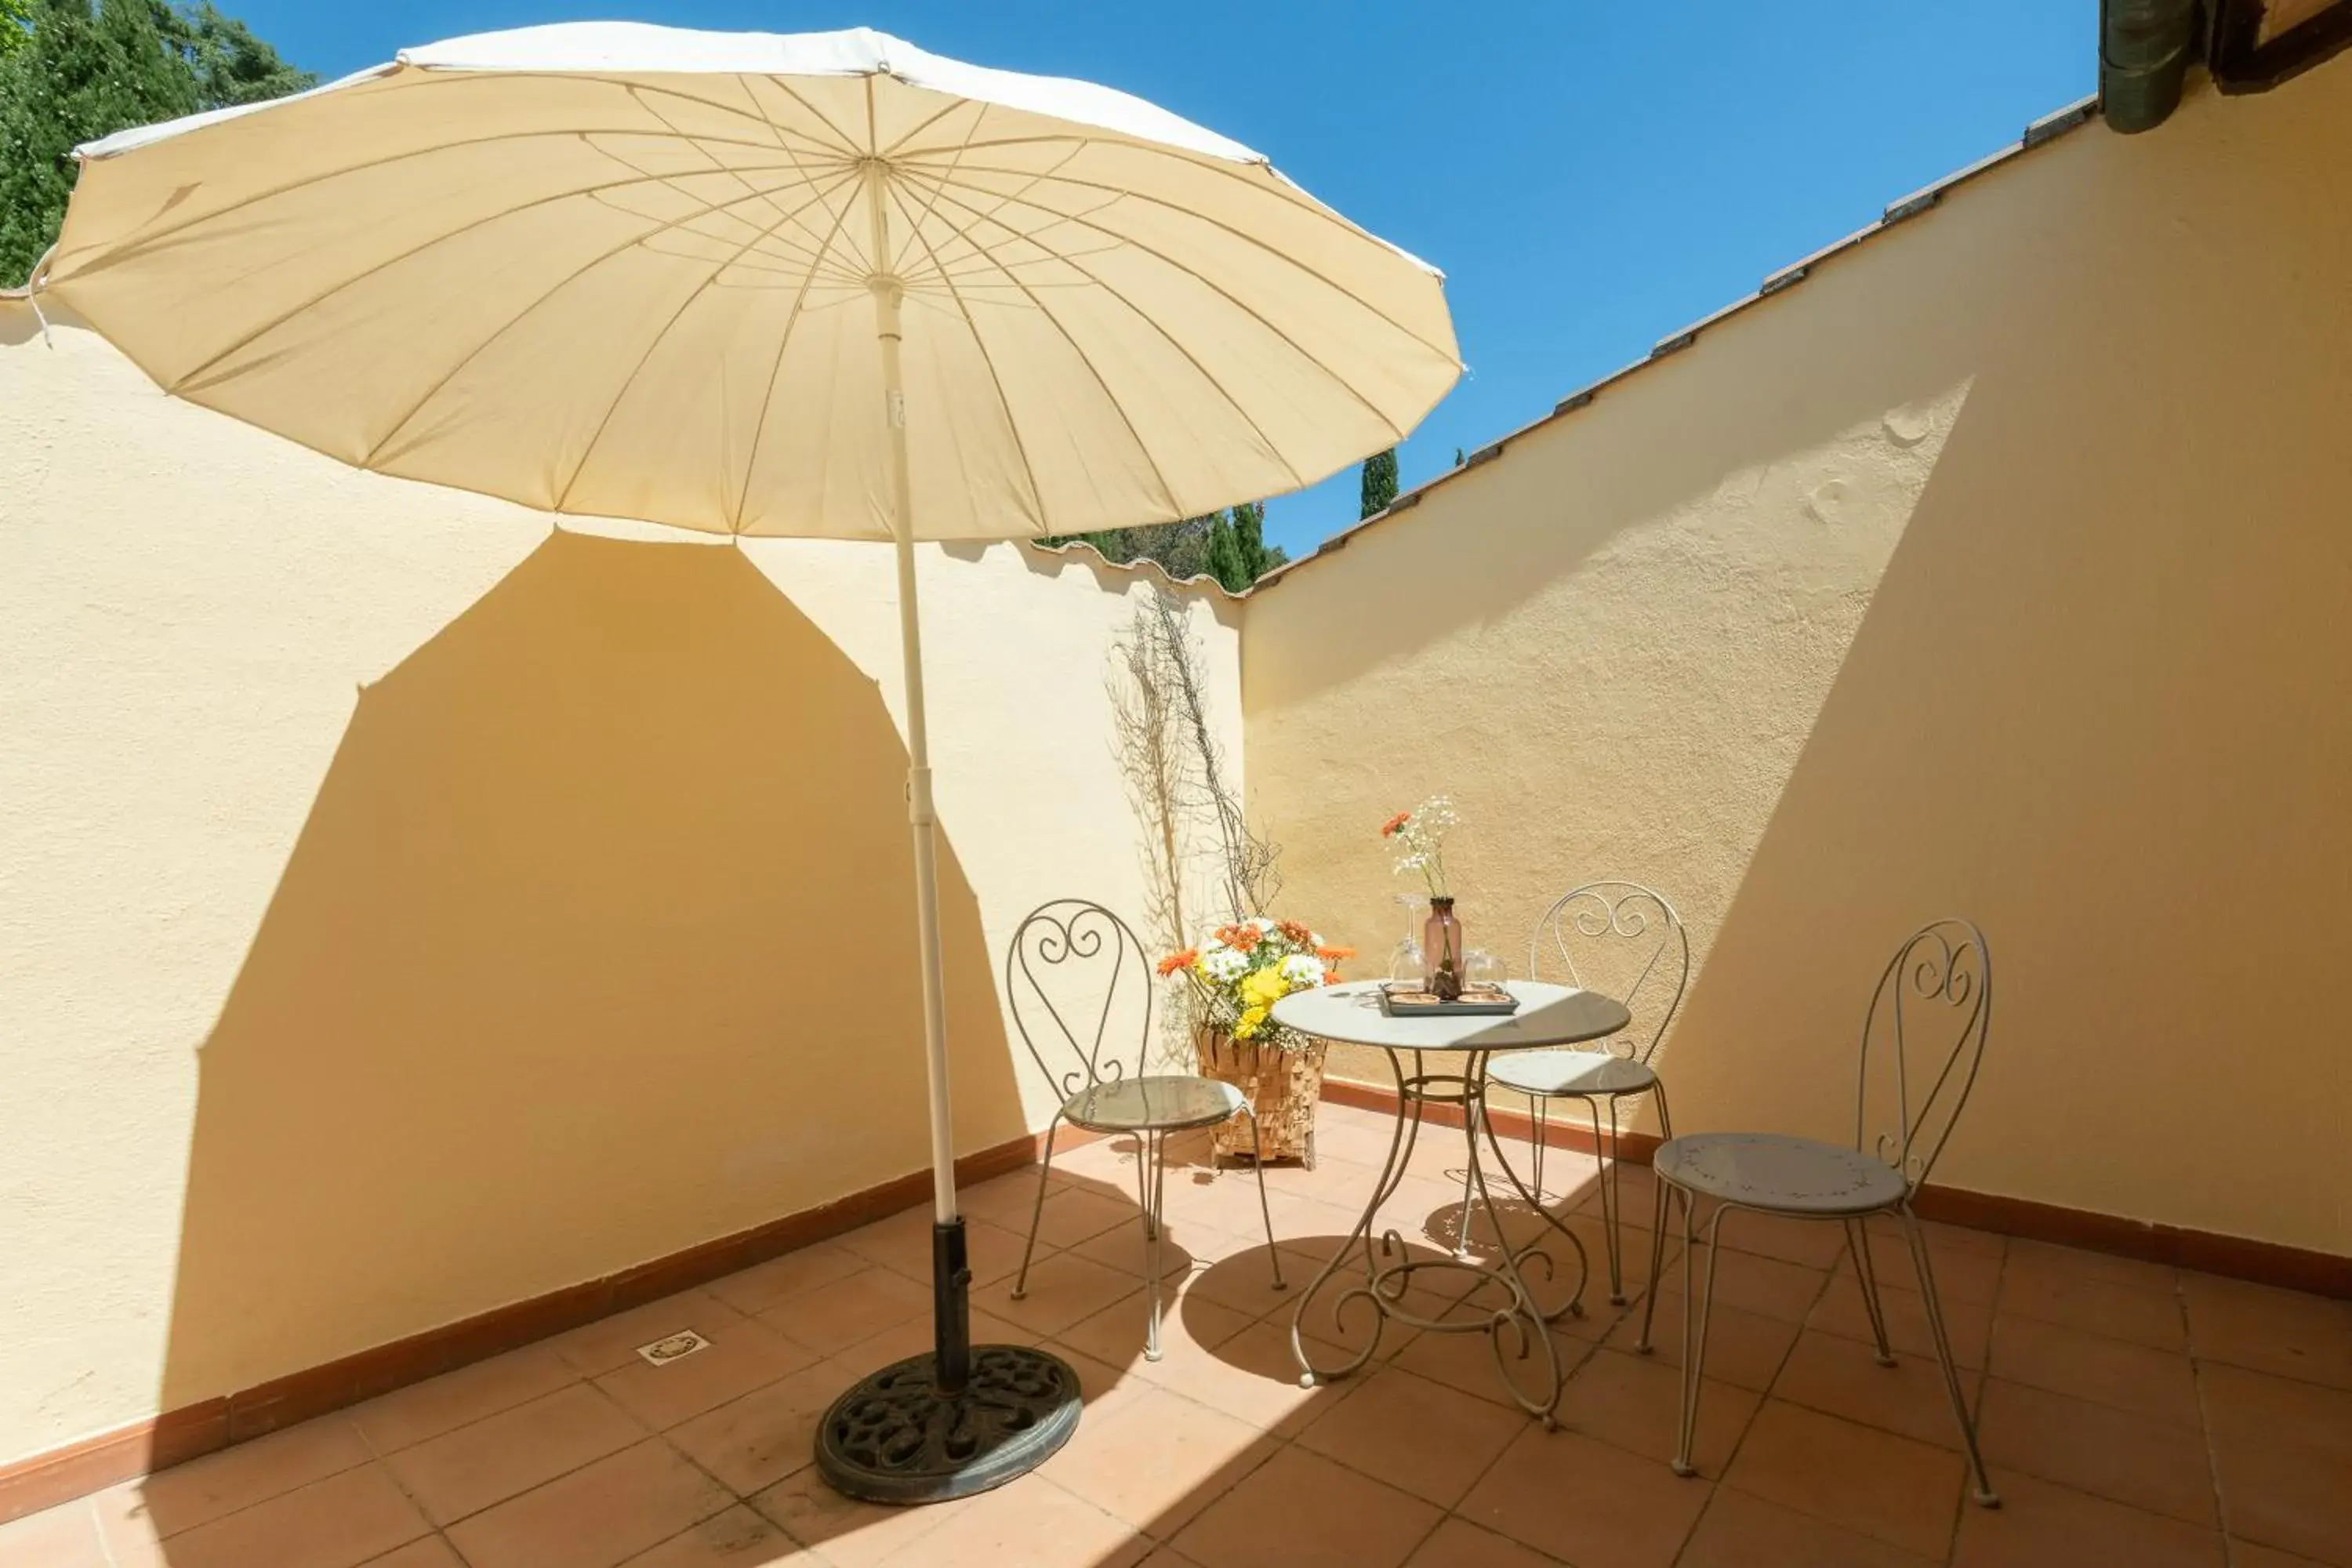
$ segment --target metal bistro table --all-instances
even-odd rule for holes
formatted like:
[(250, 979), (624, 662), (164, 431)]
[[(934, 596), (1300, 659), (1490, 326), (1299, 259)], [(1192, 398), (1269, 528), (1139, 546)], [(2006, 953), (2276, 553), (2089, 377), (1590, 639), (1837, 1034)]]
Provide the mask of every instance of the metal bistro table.
[[(1441, 1332), (1486, 1332), (1507, 1391), (1520, 1406), (1551, 1425), (1562, 1382), (1557, 1351), (1544, 1327), (1564, 1315), (1583, 1313), (1580, 1300), (1589, 1268), (1581, 1242), (1518, 1180), (1482, 1111), (1487, 1060), (1496, 1051), (1580, 1043), (1613, 1035), (1632, 1022), (1624, 1004), (1597, 992), (1533, 981), (1507, 983), (1521, 1006), (1515, 1015), (1391, 1017), (1382, 1010), (1378, 980), (1296, 993), (1275, 1005), (1273, 1018), (1291, 1029), (1323, 1039), (1380, 1047), (1387, 1056), (1398, 1089), (1398, 1114), (1387, 1161), (1359, 1221), (1299, 1300), (1290, 1339), (1307, 1386), (1341, 1378), (1361, 1368), (1375, 1352), (1387, 1319)], [(1489, 1266), (1463, 1252), (1441, 1258), (1409, 1258), (1395, 1229), (1372, 1237), (1374, 1216), (1398, 1186), (1411, 1158), (1427, 1105), (1462, 1106), (1472, 1188), (1495, 1231), (1498, 1260)], [(1529, 1292), (1521, 1270), (1523, 1259), (1541, 1256), (1548, 1280), (1557, 1271), (1542, 1234), (1521, 1247), (1509, 1245), (1477, 1154), (1477, 1137), (1482, 1125), (1501, 1168), (1524, 1202), (1574, 1249), (1579, 1271), (1576, 1289), (1564, 1304), (1546, 1313)], [(1367, 1301), (1374, 1312), (1370, 1341), (1351, 1360), (1333, 1368), (1315, 1365), (1300, 1331), (1319, 1294), (1348, 1262), (1361, 1241), (1365, 1283), (1349, 1286), (1331, 1304), (1335, 1327), (1350, 1304)], [(1476, 1277), (1465, 1301), (1498, 1290), (1486, 1315), (1436, 1321), (1410, 1312), (1402, 1302), (1413, 1275), (1426, 1269), (1456, 1269)], [(1532, 1398), (1511, 1379), (1510, 1360), (1526, 1358), (1540, 1345), (1548, 1379)], [(1440, 1058), (1441, 1070), (1430, 1070), (1429, 1057)]]

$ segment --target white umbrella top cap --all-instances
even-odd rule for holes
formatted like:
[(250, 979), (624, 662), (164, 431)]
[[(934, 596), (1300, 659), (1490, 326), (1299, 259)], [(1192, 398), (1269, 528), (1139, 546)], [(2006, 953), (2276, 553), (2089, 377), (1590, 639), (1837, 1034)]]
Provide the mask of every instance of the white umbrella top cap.
[[(1305, 487), (1406, 436), (1462, 369), (1439, 274), (1307, 195), (1250, 149), (1124, 92), (1079, 81), (963, 65), (869, 29), (808, 35), (719, 34), (628, 23), (578, 23), (457, 37), (300, 94), (128, 131), (89, 143), (58, 247), (35, 278), (170, 391), (364, 468), (491, 494), (558, 513), (629, 517), (710, 532), (866, 539), (1008, 539), (1167, 521)], [(898, 397), (886, 400), (877, 339), (902, 304)], [(907, 504), (894, 501), (890, 448), (904, 429)]]

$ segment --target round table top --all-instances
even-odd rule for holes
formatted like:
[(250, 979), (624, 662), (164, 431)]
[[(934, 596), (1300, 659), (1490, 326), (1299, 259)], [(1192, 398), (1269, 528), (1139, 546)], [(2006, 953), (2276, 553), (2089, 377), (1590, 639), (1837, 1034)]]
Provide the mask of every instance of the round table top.
[(1295, 993), (1276, 1003), (1271, 1015), (1276, 1022), (1303, 1034), (1334, 1041), (1422, 1051), (1486, 1051), (1575, 1044), (1612, 1035), (1631, 1024), (1631, 1013), (1622, 1002), (1597, 992), (1536, 981), (1510, 981), (1506, 986), (1522, 1003), (1517, 1014), (1391, 1017), (1381, 1006), (1381, 981), (1360, 981)]

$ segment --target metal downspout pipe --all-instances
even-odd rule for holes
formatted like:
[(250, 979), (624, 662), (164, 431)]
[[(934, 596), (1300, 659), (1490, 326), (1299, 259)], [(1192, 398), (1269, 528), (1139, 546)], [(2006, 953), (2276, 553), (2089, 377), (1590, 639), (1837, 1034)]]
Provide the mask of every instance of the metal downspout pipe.
[(2198, 0), (2102, 0), (2100, 10), (2100, 52), (2099, 89), (2104, 120), (2112, 130), (2127, 134), (2151, 130), (2168, 117), (2179, 102), (2197, 31)]

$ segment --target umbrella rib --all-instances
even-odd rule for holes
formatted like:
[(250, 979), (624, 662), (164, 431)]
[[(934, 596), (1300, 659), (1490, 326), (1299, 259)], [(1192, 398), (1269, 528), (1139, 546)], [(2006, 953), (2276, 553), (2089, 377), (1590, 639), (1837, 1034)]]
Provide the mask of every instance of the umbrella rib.
[[(1417, 334), (1338, 281), (1245, 230), (1145, 191), (1057, 174), (1052, 177), (1059, 183), (1148, 204), (1211, 226), (1290, 266), (1364, 309), (1369, 314), (1420, 345), (1458, 363), (1455, 355)], [(1329, 219), (1353, 236), (1394, 254), (1392, 247), (1320, 207), (1300, 208)], [(961, 165), (963, 172), (997, 174), (1018, 178), (1031, 177), (1032, 171), (967, 163)], [(1091, 224), (1111, 238), (1148, 249), (1140, 241)], [(1086, 221), (1071, 215), (1055, 214), (1073, 221)], [(1055, 209), (1032, 203), (1049, 214)], [(1171, 260), (1155, 249), (1151, 253)]]
[[(734, 177), (748, 192), (751, 188), (750, 182), (743, 179), (740, 174), (723, 163), (698, 142), (688, 133), (675, 125), (656, 110), (647, 103), (646, 109), (672, 131), (673, 135), (685, 142), (709, 160), (712, 166), (712, 172), (724, 174)], [(777, 148), (797, 171), (803, 174), (803, 184), (814, 184), (807, 177), (808, 170), (798, 153), (782, 145), (780, 139)], [(821, 248), (810, 254), (808, 263), (813, 268), (821, 266), (823, 261), (823, 252)], [(772, 226), (766, 237), (774, 237), (778, 230), (783, 226), (782, 222)], [(781, 137), (782, 128), (774, 126), (772, 121), (768, 126)], [(617, 153), (606, 153), (606, 156), (617, 159), (625, 164), (627, 160), (619, 158)], [(772, 209), (782, 213), (782, 208), (772, 203)], [(794, 211), (805, 211), (804, 206)], [(682, 190), (678, 194), (690, 195)], [(702, 199), (689, 195), (689, 199)], [(790, 244), (789, 240), (779, 243)]]
[[(551, 204), (583, 196), (597, 196), (607, 191), (667, 181), (672, 176), (639, 174), (625, 179), (572, 188), (492, 213), (437, 235), (339, 280), (325, 290), (268, 321), (177, 376), (166, 390), (175, 393), (224, 359), (339, 293), (447, 241), (466, 236), (499, 220)], [(803, 175), (803, 186), (812, 183)]]
[(856, 139), (835, 123), (833, 120), (791, 87), (787, 79), (769, 73), (755, 79), (767, 82), (798, 104), (838, 139), (838, 143), (833, 150), (844, 156), (854, 158), (861, 154)]
[[(1257, 420), (1214, 373), (1185, 345), (1148, 312), (1144, 310), (1118, 288), (1089, 270), (1077, 267), (1075, 260), (1048, 252), (1085, 275), (1095, 286), (1118, 301), (1149, 327), (1192, 365), (1262, 441), (1265, 448), (1290, 476), (1295, 487), (1304, 488), (1307, 481), (1279, 446), (1268, 435)], [(1013, 276), (1003, 263), (970, 234), (969, 229), (961, 231), (978, 254), (985, 258), (1001, 272), (1009, 278)], [(992, 215), (981, 213), (968, 204), (942, 193), (942, 197), (984, 222), (995, 222)], [(1010, 229), (1009, 226), (999, 225), (1017, 235), (1019, 231)], [(1204, 285), (1214, 289), (1203, 279)], [(1331, 374), (1326, 367), (1325, 374)], [(1357, 401), (1363, 401), (1359, 395)]]
[[(1044, 226), (1048, 228), (1063, 224), (1074, 224), (1095, 231), (1118, 245), (1130, 246), (1189, 277), (1258, 322), (1285, 343), (1305, 362), (1313, 366), (1391, 432), (1396, 440), (1402, 441), (1407, 433), (1346, 379), (1333, 370), (1268, 318), (1211, 279), (1155, 247), (1078, 216), (1055, 213), (1051, 208), (1038, 208), (1052, 216), (1055, 223)], [(996, 209), (982, 215), (964, 202), (956, 204), (1036, 246), (1039, 249), (1087, 276), (1116, 295), (1118, 291), (1101, 277), (1079, 264), (1079, 257), (1055, 250), (1032, 235), (995, 217), (995, 212), (1015, 198), (1006, 197)]]
[[(1024, 477), (1036, 509), (1035, 514), (1040, 521), (1045, 521), (1045, 499), (1012, 405), (992, 353), (971, 314), (968, 304), (950, 281), (948, 285), (949, 292), (972, 337), (974, 342), (988, 371), (1014, 443), (1015, 448), (1020, 457)], [(938, 267), (937, 257), (929, 241), (917, 226), (915, 238), (932, 258), (934, 268)], [(1157, 465), (1152, 463), (1155, 479), (1160, 479), (1161, 488), (1166, 494), (1167, 489), (1164, 478), (1160, 478)], [(1152, 462), (1149, 449), (1143, 447), (1139, 435), (1137, 441), (1148, 462)], [(904, 212), (904, 205), (898, 202), (894, 190), (891, 200)], [(1107, 397), (1110, 395), (1106, 384), (1103, 389)], [(1098, 385), (1102, 384), (1098, 374), (1097, 377)], [(1129, 425), (1130, 434), (1134, 431)], [(1082, 353), (1079, 357), (1084, 360)]]
[[(773, 400), (776, 384), (793, 331), (802, 317), (814, 277), (814, 268), (803, 278), (779, 339), (779, 343), (747, 453), (743, 479), (730, 521), (730, 533), (740, 534), (742, 515)], [(833, 215), (833, 224), (826, 236), (824, 250), (829, 253), (833, 237), (838, 234), (856, 203), (851, 200)]]
[[(667, 115), (646, 100), (653, 94), (715, 110), (751, 122), (769, 132), (778, 150), (790, 153), (784, 142), (785, 131), (755, 106), (749, 110), (647, 81), (614, 79), (625, 93), (675, 134), (688, 134)], [(741, 74), (731, 77), (739, 88), (745, 87)], [(814, 143), (818, 139), (810, 136), (807, 140)], [(745, 88), (747, 100), (750, 91)]]
[[(845, 142), (833, 146), (807, 131), (778, 124), (755, 104), (756, 112), (649, 79), (586, 71), (541, 71), (512, 70), (479, 72), (428, 69), (424, 80), (404, 84), (404, 90), (506, 82), (520, 79), (571, 82), (581, 81), (620, 88), (633, 95), (639, 91), (651, 92), (752, 121), (780, 138), (797, 138), (822, 151), (843, 156), (856, 156), (856, 148)], [(613, 131), (599, 133), (630, 135), (652, 132)], [(738, 82), (772, 78), (750, 78), (733, 72)], [(728, 144), (730, 138), (711, 137), (713, 142)], [(838, 131), (826, 121), (826, 129)]]
[[(676, 309), (651, 340), (615, 393), (572, 470), (557, 495), (552, 511), (564, 512), (570, 495), (633, 384), (683, 316), (708, 291), (713, 280), (775, 229), (797, 216), (796, 212), (782, 215), (770, 229), (744, 242), (734, 253), (720, 261)], [(856, 177), (854, 172), (844, 175), (829, 191), (818, 195), (817, 201)]]
[[(924, 209), (927, 216), (935, 208), (940, 192), (952, 185), (952, 175), (957, 172), (957, 165), (951, 163), (944, 170), (936, 172), (932, 197)], [(1076, 155), (1077, 149), (1074, 149), (1049, 169), (1039, 173), (1029, 179), (1016, 192), (1007, 195), (1003, 200), (1009, 201), (1018, 196), (1020, 193), (1032, 187), (1038, 180), (1055, 174)], [(962, 240), (977, 254), (1001, 271), (1003, 268), (992, 257), (980, 251), (979, 246), (959, 228), (955, 237)], [(947, 276), (944, 264), (934, 251), (933, 260), (940, 268), (943, 277)], [(998, 208), (992, 206), (985, 216), (988, 221), (994, 221), (994, 215)], [(967, 210), (971, 210), (967, 204)]]
[(877, 155), (887, 159), (893, 157), (907, 142), (961, 109), (976, 108), (981, 111), (975, 121), (985, 120), (987, 109), (992, 106), (988, 100), (970, 98), (960, 98), (954, 100), (900, 135), (887, 148), (882, 148)]
[[(558, 280), (523, 310), (506, 320), (434, 383), (390, 428), (372, 445), (357, 467), (372, 468), (382, 451), (434, 397), (487, 350), (569, 286), (592, 270), (654, 236), (675, 229), (688, 219), (667, 221), (595, 256)], [(738, 204), (730, 203), (693, 215), (697, 218)]]
[[(71, 275), (83, 276), (134, 259), (157, 247), (161, 242), (252, 206), (342, 177), (452, 150), (551, 139), (577, 139), (599, 155), (634, 170), (636, 166), (594, 143), (594, 137), (630, 135), (653, 138), (657, 134), (650, 132), (586, 131), (569, 128), (533, 132), (506, 132), (482, 137), (459, 139), (345, 164), (242, 198), (142, 237), (105, 254), (94, 264)], [(719, 146), (740, 146), (765, 152), (785, 151), (768, 142), (708, 136), (698, 139)], [(53, 281), (67, 281), (52, 271)]]
[[(900, 264), (911, 251), (913, 243), (920, 238), (920, 226), (931, 215), (936, 205), (936, 195), (932, 200), (925, 204), (921, 212), (913, 216), (910, 226), (911, 231), (908, 247), (890, 258), (890, 268), (895, 274), (901, 271)], [(924, 241), (922, 246), (944, 282), (948, 280), (947, 274), (936, 249)], [(940, 115), (943, 115), (950, 110), (942, 110)], [(934, 121), (941, 116), (934, 116)]]
[[(711, 166), (711, 172), (726, 174), (733, 178), (749, 192), (751, 187), (748, 180), (743, 179), (740, 174), (719, 159), (651, 103), (645, 101), (644, 95), (635, 85), (631, 84), (624, 89), (649, 113), (661, 122), (670, 133), (671, 137), (683, 142), (706, 158)], [(778, 140), (776, 150), (783, 154), (797, 168), (801, 167), (799, 159)], [(674, 179), (688, 177), (684, 175), (668, 176)], [(782, 210), (772, 204), (772, 210)], [(681, 195), (688, 194), (680, 190)]]
[[(824, 270), (830, 257), (833, 238), (841, 229), (843, 217), (836, 217), (824, 235), (819, 236), (813, 229), (805, 231), (815, 243), (814, 248), (810, 251), (807, 265), (811, 278)], [(855, 284), (862, 281), (862, 278), (845, 263), (836, 263), (834, 276), (845, 284)], [(747, 98), (757, 104), (758, 100), (751, 84), (755, 79), (773, 79), (739, 77), (739, 81), (744, 88)], [(845, 166), (855, 167), (855, 160), (845, 154), (828, 154), (841, 157)], [(767, 115), (765, 105), (760, 105), (762, 117)], [(782, 127), (774, 127), (782, 135)], [(845, 215), (849, 208), (846, 205), (844, 209)]]
[[(1075, 141), (1081, 145), (1104, 144), (1143, 153), (1174, 161), (1223, 179), (1237, 181), (1255, 193), (1305, 199), (1289, 203), (1359, 238), (1402, 256), (1395, 247), (1325, 205), (1274, 169), (1270, 160), (1238, 161), (1205, 153), (1197, 153), (1145, 138), (1079, 133), (1047, 133), (966, 143), (961, 150), (1030, 145), (1059, 141)], [(1280, 182), (1281, 188), (1270, 193), (1252, 180), (1244, 171), (1261, 167)], [(915, 158), (937, 155), (942, 149), (922, 149), (907, 155)]]
[[(631, 90), (651, 91), (761, 124), (765, 128), (818, 142), (805, 132), (789, 131), (764, 120), (761, 113), (667, 84), (688, 73), (667, 72), (635, 76), (610, 74), (593, 70), (541, 70), (520, 69), (476, 70), (431, 67), (420, 68), (419, 79), (401, 83), (396, 91), (452, 90), (466, 87), (489, 87), (523, 80), (571, 83), (583, 82)], [(735, 74), (709, 72), (697, 75)]]

